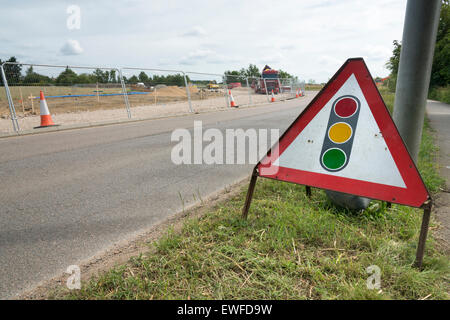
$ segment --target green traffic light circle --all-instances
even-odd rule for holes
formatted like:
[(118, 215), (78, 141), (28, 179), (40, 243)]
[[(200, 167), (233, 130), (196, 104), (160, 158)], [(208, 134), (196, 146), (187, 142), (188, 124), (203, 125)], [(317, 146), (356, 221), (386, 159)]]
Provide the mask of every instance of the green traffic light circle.
[(326, 168), (333, 171), (336, 171), (342, 168), (346, 163), (347, 157), (344, 151), (338, 148), (330, 148), (323, 154), (322, 159), (322, 163), (324, 166)]

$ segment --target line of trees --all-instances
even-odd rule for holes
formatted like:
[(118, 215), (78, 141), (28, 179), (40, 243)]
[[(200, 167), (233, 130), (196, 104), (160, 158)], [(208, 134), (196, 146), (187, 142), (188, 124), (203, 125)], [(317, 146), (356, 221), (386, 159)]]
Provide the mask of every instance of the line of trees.
[[(60, 86), (102, 83), (119, 83), (120, 81), (116, 70), (108, 70), (96, 69), (91, 73), (83, 73), (79, 74), (67, 67), (57, 76), (48, 76), (35, 72), (33, 66), (30, 66), (22, 73), (23, 66), (19, 64), (6, 64), (4, 67), (9, 85), (53, 85)], [(170, 86), (185, 86), (183, 74), (156, 75), (151, 76), (142, 71), (137, 75), (133, 75), (128, 78), (124, 77), (124, 82), (132, 84), (143, 83), (147, 86), (154, 86), (160, 84), (164, 84)], [(245, 85), (245, 77), (253, 77), (257, 78), (261, 77), (261, 72), (256, 65), (251, 64), (246, 68), (242, 68), (237, 71), (226, 71), (225, 74), (230, 75), (227, 82), (240, 82)], [(197, 84), (217, 83), (215, 81), (203, 80), (193, 81), (187, 75), (187, 81)], [(280, 78), (287, 78), (298, 79), (283, 70), (279, 70)], [(19, 63), (15, 57), (12, 57), (6, 62)], [(3, 81), (0, 76), (0, 84), (3, 85)], [(0, 64), (4, 63), (0, 58)]]
[[(23, 75), (22, 70), (23, 65), (17, 64), (5, 64), (4, 68), (8, 83), (12, 85), (68, 85), (85, 84), (106, 83), (118, 83), (119, 81), (115, 70), (106, 70), (96, 69), (91, 73), (84, 73), (78, 74), (67, 66), (57, 77), (43, 75), (35, 72), (33, 66), (29, 66)], [(6, 61), (17, 63), (16, 57), (12, 57)], [(1, 85), (3, 85), (3, 79), (1, 79)], [(0, 59), (0, 64), (4, 63)]]
[[(104, 84), (109, 83), (119, 83), (120, 81), (117, 73), (115, 69), (109, 70), (96, 69), (91, 73), (83, 73), (79, 74), (67, 67), (56, 77), (36, 73), (32, 65), (26, 69), (24, 75), (22, 72), (23, 66), (19, 64), (5, 64), (4, 68), (8, 83), (11, 85), (51, 85), (62, 86), (100, 83)], [(159, 84), (163, 84), (173, 86), (184, 86), (184, 77), (180, 74), (166, 75), (168, 76), (160, 75), (149, 76), (144, 72), (140, 72), (138, 76), (134, 75), (128, 79), (124, 76), (124, 82), (134, 84), (141, 82), (149, 86), (153, 86)], [(6, 62), (19, 63), (15, 57), (12, 57)], [(0, 76), (0, 85), (3, 85), (3, 80)], [(0, 58), (0, 64), (4, 63)], [(189, 82), (189, 77), (186, 78)]]
[[(442, 0), (442, 4), (438, 28), (431, 75), (430, 82), (430, 91), (439, 87), (445, 87), (450, 85), (450, 9), (449, 0)], [(398, 70), (400, 61), (401, 43), (400, 41), (394, 40), (392, 45), (394, 46), (392, 55), (386, 64), (386, 67), (391, 71), (388, 86), (391, 91), (395, 91)]]
[[(239, 70), (230, 70), (225, 72), (225, 74), (231, 76), (229, 77), (228, 78), (228, 82), (241, 82), (243, 85), (246, 81), (245, 79), (246, 77), (253, 78), (260, 78), (261, 76), (261, 72), (259, 68), (255, 65), (253, 64), (248, 64), (250, 65), (246, 68), (242, 68)], [(298, 81), (298, 77), (290, 74), (289, 73), (282, 70), (278, 70), (280, 79), (286, 79), (290, 78)]]
[[(135, 84), (139, 82), (143, 83), (147, 86), (154, 86), (160, 84), (171, 86), (185, 86), (184, 78), (182, 74), (176, 73), (178, 74), (170, 74), (166, 76), (162, 75), (158, 75), (148, 76), (145, 72), (141, 71), (138, 76), (133, 75), (129, 79), (123, 78), (128, 83)], [(190, 82), (188, 75), (187, 77), (187, 81)]]

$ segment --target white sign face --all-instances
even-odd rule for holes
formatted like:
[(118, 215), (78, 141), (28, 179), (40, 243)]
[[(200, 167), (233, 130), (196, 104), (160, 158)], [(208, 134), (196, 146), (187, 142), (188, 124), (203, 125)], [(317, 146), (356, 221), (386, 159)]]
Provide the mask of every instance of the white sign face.
[(338, 71), (280, 138), (278, 142), (257, 165), (256, 171), (259, 176), (385, 201), (417, 207), (424, 205), (430, 196), (404, 143), (362, 58), (354, 58), (347, 60)]
[[(389, 150), (359, 85), (353, 73), (343, 85), (303, 130), (274, 163), (276, 166), (342, 177), (404, 188), (407, 188)], [(323, 167), (321, 159), (325, 135), (340, 142), (345, 142), (347, 138), (352, 138), (353, 142), (346, 166), (341, 170), (333, 171), (327, 170)], [(350, 97), (357, 97), (360, 103), (359, 117), (354, 129), (352, 125), (346, 130), (345, 125), (336, 120), (336, 133), (332, 136), (329, 120), (333, 105), (341, 97)]]

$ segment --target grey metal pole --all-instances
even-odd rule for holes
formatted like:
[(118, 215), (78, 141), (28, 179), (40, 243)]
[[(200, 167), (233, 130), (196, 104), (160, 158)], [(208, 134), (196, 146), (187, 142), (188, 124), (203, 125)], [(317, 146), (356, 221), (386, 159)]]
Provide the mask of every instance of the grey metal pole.
[(225, 96), (226, 106), (227, 109), (230, 105), (230, 98), (228, 92), (228, 79), (226, 74), (224, 74), (223, 79), (223, 84)]
[[(404, 25), (402, 45), (398, 75), (397, 80), (395, 101), (393, 118), (402, 137), (414, 161), (417, 160), (420, 144), (431, 71), (433, 57), (441, 4), (441, 0), (408, 0)], [(332, 191), (326, 191), (327, 196), (336, 204), (352, 209), (365, 209), (369, 204), (370, 200), (366, 198), (348, 195)]]
[(14, 131), (17, 132), (20, 130), (18, 122), (12, 97), (9, 88), (6, 76), (3, 65), (1, 65), (0, 68), (3, 81), (3, 85), (4, 85), (10, 111), (11, 118)]
[(128, 93), (127, 95), (126, 86), (123, 77), (122, 70), (120, 69), (115, 69), (117, 70), (119, 75), (122, 88), (122, 93), (123, 91), (124, 98), (127, 114), (129, 119), (131, 119), (131, 113), (130, 106), (128, 98)]
[(292, 78), (290, 80), (290, 94), (292, 97), (293, 93), (294, 82)]
[(186, 89), (188, 102), (189, 108), (189, 112), (191, 112), (192, 114), (193, 110), (192, 108), (191, 97), (190, 92), (187, 80), (186, 74), (187, 73), (183, 72), (183, 75)]
[(281, 97), (282, 95), (282, 91), (283, 93), (282, 88), (282, 86), (280, 80), (280, 78), (278, 78), (279, 90), (280, 97), (279, 100), (282, 101), (283, 101), (282, 97)]
[(120, 82), (120, 83), (122, 87), (123, 98), (125, 102), (125, 107), (127, 111), (128, 119), (131, 119), (131, 112), (130, 105), (130, 101), (128, 101), (128, 97), (127, 88), (123, 79), (122, 69), (116, 69), (119, 74)]
[(420, 145), (430, 78), (440, 12), (441, 4), (441, 0), (408, 0), (406, 10), (399, 67), (397, 79), (393, 119), (414, 161), (417, 161)]
[(266, 80), (267, 79), (263, 78), (264, 85), (265, 87), (266, 95), (268, 102), (270, 102), (270, 98), (269, 98), (267, 85)]
[(249, 85), (248, 77), (246, 77), (246, 83), (248, 91), (249, 99), (249, 106), (252, 105), (251, 89)]

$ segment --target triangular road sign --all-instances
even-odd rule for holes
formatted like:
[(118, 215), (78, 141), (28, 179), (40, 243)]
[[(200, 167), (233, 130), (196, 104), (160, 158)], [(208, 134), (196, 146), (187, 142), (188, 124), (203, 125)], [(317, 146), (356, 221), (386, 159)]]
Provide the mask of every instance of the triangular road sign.
[(347, 61), (286, 131), (268, 154), (257, 166), (259, 176), (361, 196), (420, 208), (430, 197), (413, 161), (410, 156), (362, 58), (354, 58)]

